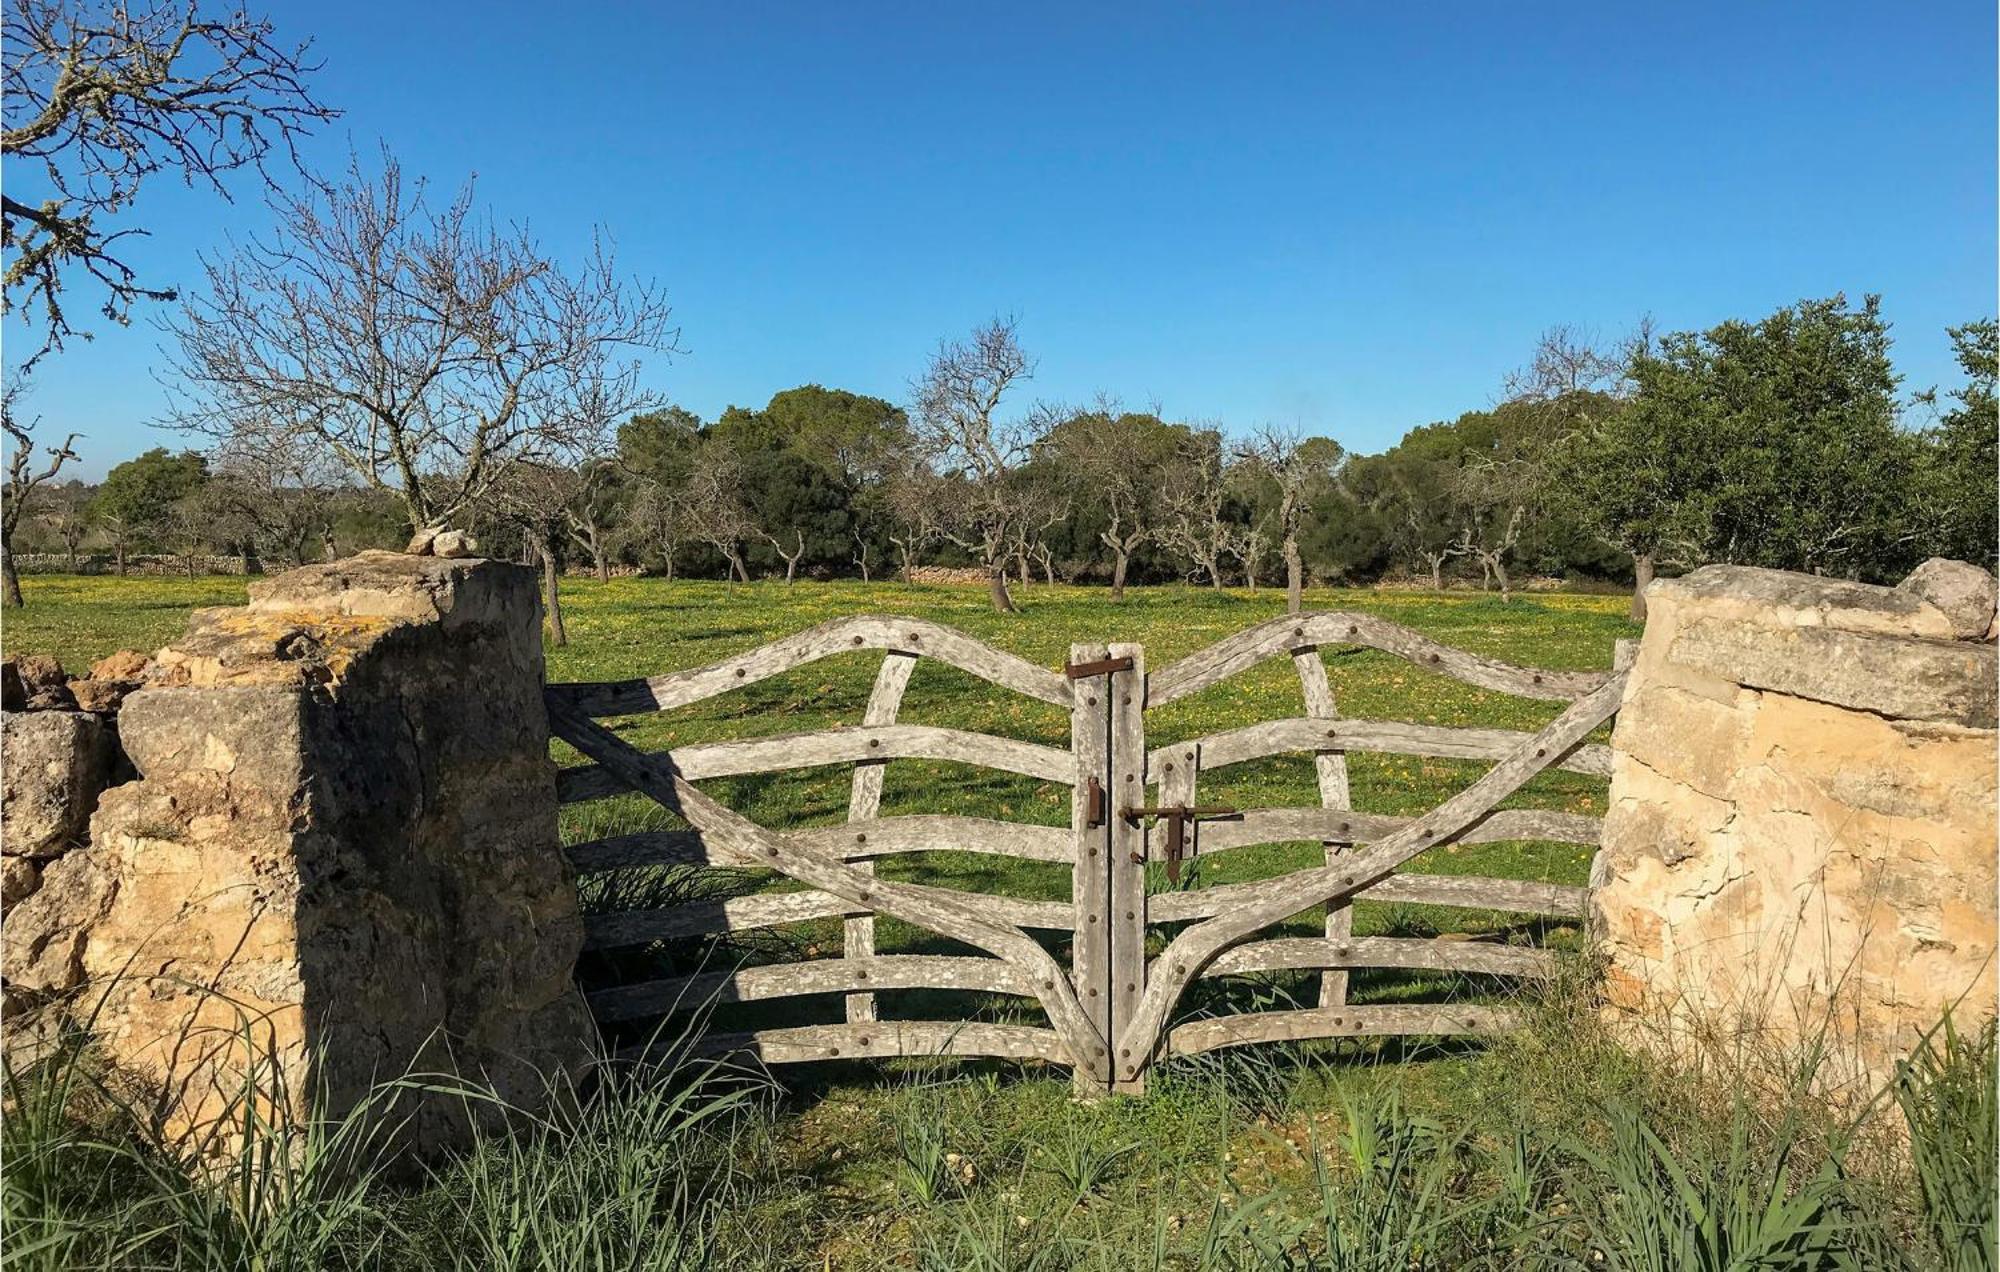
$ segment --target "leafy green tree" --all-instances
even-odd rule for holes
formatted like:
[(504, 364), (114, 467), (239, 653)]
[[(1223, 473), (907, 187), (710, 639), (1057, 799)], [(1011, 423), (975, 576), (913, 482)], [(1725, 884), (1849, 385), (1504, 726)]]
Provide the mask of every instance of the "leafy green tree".
[(1887, 328), (1874, 295), (1854, 309), (1839, 295), (1783, 308), (1759, 322), (1728, 321), (1704, 332), (1679, 332), (1636, 350), (1630, 363), (1631, 403), (1580, 431), (1560, 450), (1558, 485), (1572, 493), (1601, 535), (1635, 555), (1683, 567), (1721, 561), (1883, 578), (1897, 576), (1912, 551), (1910, 494), (1921, 443), (1898, 426)]
[[(2000, 509), (2000, 489), (1996, 489), (1996, 471), (2000, 471), (2000, 454), (1996, 454), (1996, 437), (2000, 437), (2000, 416), (1996, 416), (1996, 376), (2000, 374), (2000, 325), (1990, 318), (1948, 330), (1967, 383), (1951, 392), (1952, 405), (1928, 433), (1927, 463), (1921, 481), (1927, 504), (1931, 549), (1936, 553), (1993, 566), (2000, 533), (1996, 509)], [(1935, 403), (1935, 391), (1921, 396), (1924, 401)]]
[(163, 448), (154, 448), (111, 469), (99, 489), (94, 504), (95, 515), (111, 540), (119, 574), (125, 573), (128, 550), (157, 548), (174, 527), (176, 507), (209, 481), (207, 459), (198, 452), (186, 451), (175, 454)]

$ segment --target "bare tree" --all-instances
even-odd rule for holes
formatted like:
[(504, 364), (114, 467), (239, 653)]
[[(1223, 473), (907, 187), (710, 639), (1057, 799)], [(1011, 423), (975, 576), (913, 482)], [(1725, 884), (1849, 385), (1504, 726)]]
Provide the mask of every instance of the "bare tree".
[(1239, 454), (1252, 471), (1275, 487), (1271, 517), (1272, 534), (1278, 539), (1287, 572), (1287, 612), (1301, 612), (1304, 570), (1298, 541), (1313, 499), (1332, 479), (1346, 456), (1338, 443), (1323, 437), (1303, 437), (1293, 430), (1265, 426), (1239, 448)]
[(35, 517), (64, 546), (69, 572), (76, 573), (80, 567), (79, 555), (81, 547), (93, 525), (90, 489), (80, 482), (72, 480), (49, 488), (36, 497), (39, 507)]
[(914, 585), (915, 557), (927, 546), (942, 537), (941, 528), (952, 505), (951, 484), (919, 459), (906, 464), (890, 475), (886, 482), (885, 501), (892, 523), (887, 539), (898, 551), (902, 579), (906, 586)]
[(1157, 415), (1126, 412), (1116, 400), (1101, 393), (1093, 406), (1056, 420), (1036, 449), (1048, 452), (1062, 486), (1073, 499), (1083, 499), (1103, 512), (1107, 521), (1098, 538), (1113, 556), (1111, 599), (1122, 602), (1132, 553), (1158, 537), (1163, 514), (1162, 486), (1177, 457), (1177, 443), (1184, 432), (1164, 424)]
[(795, 545), (789, 552), (781, 540), (767, 531), (759, 530), (758, 535), (770, 544), (786, 565), (785, 582), (788, 587), (794, 585), (797, 562), (803, 557), (805, 550), (803, 531), (794, 526)]
[(660, 552), (666, 581), (672, 582), (676, 558), (689, 533), (686, 491), (682, 488), (649, 478), (641, 478), (638, 484), (627, 516), (620, 531), (625, 541), (641, 548)]
[(178, 375), (170, 422), (217, 437), (309, 438), (337, 457), (364, 483), (400, 496), (413, 531), (443, 525), (474, 508), (516, 463), (568, 467), (583, 459), (610, 423), (654, 402), (638, 385), (638, 353), (674, 349), (665, 299), (652, 284), (622, 282), (602, 240), (579, 270), (562, 269), (521, 229), (502, 230), (474, 215), (472, 184), (441, 208), (429, 205), (422, 181), (405, 181), (397, 161), (385, 154), (379, 174), (369, 175), (353, 157), (343, 179), (275, 199), (279, 230), (204, 263), (205, 285), (172, 322)]
[(871, 581), (870, 559), (871, 545), (869, 539), (858, 528), (851, 532), (857, 548), (856, 554), (853, 559), (861, 574), (861, 578), (864, 585)]
[(584, 460), (577, 470), (578, 482), (571, 498), (562, 509), (570, 540), (590, 555), (595, 575), (599, 582), (608, 582), (610, 577), (610, 555), (616, 524), (623, 512), (621, 481), (624, 470), (610, 456), (598, 455)]
[(726, 559), (731, 581), (750, 582), (742, 552), (743, 542), (759, 532), (743, 497), (737, 459), (726, 446), (711, 442), (705, 444), (696, 458), (684, 496), (682, 515), (691, 537), (710, 545)]
[(942, 341), (922, 376), (910, 385), (915, 405), (917, 439), (929, 458), (962, 477), (965, 502), (951, 522), (939, 525), (939, 532), (971, 553), (989, 573), (991, 601), (997, 611), (1012, 612), (1016, 608), (1008, 590), (1006, 569), (1018, 540), (1020, 484), (1011, 480), (1029, 437), (1022, 423), (1004, 423), (995, 417), (1010, 388), (1033, 375), (1033, 362), (1019, 345), (1014, 318), (996, 319), (976, 330), (968, 341)]
[(147, 177), (165, 170), (229, 197), (222, 178), (247, 166), (261, 171), (274, 150), (296, 162), (295, 144), (313, 125), (338, 115), (315, 100), (307, 83), (318, 70), (305, 44), (289, 47), (277, 43), (271, 23), (240, 10), (205, 15), (199, 2), (95, 3), (90, 0), (12, 0), (4, 18), (4, 129), (0, 138), (10, 188), (0, 199), (0, 235), (7, 253), (3, 310), (39, 314), (43, 331), (26, 367), (79, 332), (64, 305), (65, 276), (79, 268), (102, 290), (92, 301), (107, 320), (124, 325), (137, 301), (175, 299), (172, 287), (141, 282), (119, 241), (146, 232), (123, 221)]
[(1222, 558), (1231, 554), (1236, 529), (1224, 515), (1229, 485), (1226, 455), (1219, 430), (1204, 428), (1189, 431), (1178, 443), (1175, 456), (1162, 475), (1160, 493), (1159, 539), (1167, 548), (1189, 559), (1199, 571), (1206, 574), (1212, 588), (1222, 588)]
[(212, 510), (236, 524), (238, 532), (258, 553), (303, 566), (314, 548), (322, 548), (331, 538), (340, 507), (345, 470), (322, 449), (295, 438), (244, 438), (223, 447), (215, 454), (216, 468), (207, 496)]
[(550, 643), (558, 647), (568, 644), (560, 587), (562, 548), (568, 538), (570, 512), (585, 481), (575, 470), (557, 465), (523, 462), (512, 465), (504, 477), (492, 489), (492, 510), (501, 520), (511, 523), (521, 532), (524, 547), (533, 553), (542, 570), (544, 596)]
[(1507, 557), (1518, 544), (1529, 505), (1535, 495), (1535, 476), (1527, 460), (1493, 461), (1466, 465), (1456, 474), (1454, 484), (1461, 517), (1461, 530), (1451, 546), (1453, 555), (1470, 555), (1482, 569), (1482, 590), (1497, 582), (1504, 602), (1511, 602), (1511, 580), (1507, 568)]
[(32, 434), (39, 421), (23, 417), (18, 411), (26, 380), (16, 374), (0, 392), (0, 429), (4, 429), (9, 446), (6, 481), (0, 504), (0, 604), (15, 608), (25, 604), (14, 559), (14, 536), (39, 487), (55, 478), (66, 462), (79, 461), (73, 447), (81, 434), (70, 433), (61, 444), (43, 448), (46, 462), (37, 468)]

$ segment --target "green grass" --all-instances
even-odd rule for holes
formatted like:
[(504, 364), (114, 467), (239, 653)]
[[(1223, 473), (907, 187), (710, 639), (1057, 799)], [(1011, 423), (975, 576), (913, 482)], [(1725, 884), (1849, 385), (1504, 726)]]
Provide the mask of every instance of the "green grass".
[[(1036, 1063), (913, 1061), (792, 1067), (695, 1131), (661, 1123), (681, 1107), (617, 1084), (577, 1116), (434, 1167), (425, 1179), (328, 1188), (325, 1210), (271, 1233), (170, 1190), (146, 1164), (172, 1156), (126, 1125), (9, 1118), (8, 1230), (151, 1234), (143, 1267), (309, 1266), (295, 1257), (237, 1258), (228, 1250), (289, 1250), (302, 1224), (318, 1265), (404, 1267), (1133, 1268), (1681, 1266), (1622, 1197), (1634, 1180), (1692, 1173), (1689, 1187), (1656, 1198), (1661, 1215), (1758, 1213), (1757, 1184), (1811, 1191), (1811, 1239), (1865, 1209), (1870, 1240), (1916, 1267), (1942, 1266), (1941, 1245), (1968, 1248), (1963, 1153), (1929, 1169), (1925, 1193), (1894, 1151), (1863, 1155), (1837, 1112), (1796, 1099), (1794, 1126), (1743, 1105), (1741, 1081), (1660, 1071), (1607, 1043), (1584, 990), (1560, 989), (1524, 1035), (1491, 1044), (1363, 1040), (1244, 1049), (1165, 1063), (1144, 1098), (1076, 1104), (1065, 1073)], [(993, 615), (977, 589), (802, 583), (795, 588), (624, 580), (566, 583), (571, 645), (548, 653), (551, 680), (614, 679), (697, 666), (838, 616), (896, 612), (946, 623), (1044, 666), (1059, 667), (1073, 642), (1140, 641), (1153, 669), (1283, 610), (1281, 594), (1136, 588), (1120, 606), (1095, 589), (1024, 588), (1022, 615)], [(1313, 591), (1308, 608), (1367, 610), (1478, 653), (1555, 669), (1608, 668), (1614, 640), (1635, 635), (1619, 596), (1529, 595), (1508, 606), (1479, 595)], [(28, 578), (28, 607), (5, 617), (7, 650), (54, 652), (73, 668), (119, 647), (157, 648), (178, 633), (190, 608), (239, 600), (242, 580)], [(615, 722), (645, 748), (858, 723), (880, 654), (841, 655), (679, 712)], [(1534, 729), (1558, 707), (1471, 689), (1374, 652), (1328, 652), (1328, 674), (1345, 715)], [(1062, 825), (1069, 815), (1066, 788), (920, 760), (889, 766), (884, 813), (952, 812)], [(901, 718), (1068, 745), (1062, 712), (925, 663), (907, 693)], [(1147, 719), (1156, 744), (1299, 712), (1298, 683), (1282, 658)], [(849, 772), (834, 768), (708, 783), (725, 802), (772, 827), (827, 824), (845, 817)], [(1354, 802), (1364, 810), (1413, 814), (1434, 805), (1481, 771), (1461, 762), (1353, 756)], [(884, 874), (1032, 897), (1066, 896), (1067, 869), (955, 854), (884, 860)], [(1583, 883), (1589, 854), (1573, 846), (1518, 843), (1432, 851), (1411, 868)], [(1500, 914), (1361, 905), (1358, 932), (1455, 930), (1562, 945), (1570, 938)], [(1301, 757), (1227, 769), (1201, 796), (1246, 807), (1316, 803), (1310, 762)], [(1359, 1000), (1492, 996), (1504, 986), (1443, 976), (1357, 975)], [(882, 995), (884, 1015), (1022, 1019), (1020, 1001), (913, 993)], [(1993, 1119), (1955, 1052), (1952, 1083), (1934, 1078), (1905, 1103), (1962, 1135), (1961, 1104)], [(1319, 859), (1317, 844), (1227, 853), (1204, 864), (1204, 884), (1269, 875)], [(565, 810), (569, 840), (669, 822), (636, 797)], [(1601, 814), (1602, 781), (1548, 773), (1509, 803)], [(839, 947), (830, 921), (743, 943), (729, 958), (823, 957)], [(799, 1000), (719, 1016), (728, 1027), (833, 1019), (838, 1001)], [(788, 886), (751, 872), (698, 879), (668, 873), (621, 883), (658, 892)], [(702, 957), (686, 947), (586, 965), (586, 977), (658, 973)], [(930, 935), (884, 920), (877, 939), (884, 950), (948, 948)], [(1238, 991), (1267, 1002), (1308, 989), (1299, 978), (1261, 978)], [(1922, 1216), (1920, 1198), (1949, 1191), (1952, 1225)], [(1878, 1267), (1874, 1255), (1771, 1267)], [(216, 1238), (172, 1237), (193, 1213)], [(701, 1090), (701, 1109), (724, 1097), (686, 1079), (661, 1091)]]

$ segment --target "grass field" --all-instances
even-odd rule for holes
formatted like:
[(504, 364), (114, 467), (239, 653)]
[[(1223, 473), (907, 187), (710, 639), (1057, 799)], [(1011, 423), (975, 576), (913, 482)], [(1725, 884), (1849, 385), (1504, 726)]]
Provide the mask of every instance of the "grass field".
[[(1499, 1043), (1354, 1041), (1231, 1051), (1163, 1065), (1144, 1099), (1077, 1105), (1063, 1073), (1036, 1064), (913, 1061), (784, 1069), (717, 1133), (678, 1145), (671, 1216), (624, 1220), (636, 1251), (617, 1266), (672, 1266), (660, 1234), (699, 1231), (697, 1265), (782, 1268), (1363, 1267), (1543, 1266), (1541, 1224), (1562, 1228), (1545, 1250), (1588, 1248), (1589, 1151), (1618, 1150), (1603, 1128), (1623, 1108), (1657, 1126), (1678, 1152), (1716, 1154), (1719, 1187), (1730, 1187), (1731, 1118), (1756, 1122), (1755, 1144), (1782, 1146), (1785, 1132), (1745, 1109), (1726, 1076), (1707, 1087), (1626, 1059), (1602, 1040), (1586, 998), (1564, 990), (1533, 1006), (1534, 1027)], [(842, 584), (750, 585), (622, 580), (566, 584), (571, 645), (548, 652), (551, 681), (624, 678), (695, 666), (839, 616), (890, 612), (941, 621), (1046, 667), (1060, 667), (1072, 642), (1140, 641), (1154, 669), (1283, 610), (1282, 594), (1136, 588), (1121, 605), (1094, 589), (1024, 588), (1022, 615), (993, 615), (979, 589)], [(1307, 608), (1373, 612), (1470, 651), (1553, 669), (1607, 669), (1615, 640), (1635, 635), (1622, 597), (1539, 594), (1515, 600), (1381, 591), (1313, 591)], [(118, 647), (156, 648), (179, 631), (189, 608), (240, 600), (242, 580), (29, 578), (26, 609), (6, 617), (6, 650), (57, 653), (73, 668)], [(841, 655), (679, 712), (619, 721), (625, 736), (647, 748), (857, 724), (881, 654)], [(1372, 651), (1327, 651), (1328, 672), (1343, 715), (1441, 724), (1536, 728), (1559, 708), (1462, 686)], [(883, 813), (946, 812), (1066, 825), (1067, 788), (923, 760), (889, 765)], [(1065, 715), (942, 666), (920, 663), (900, 718), (1068, 745)], [(483, 1158), (371, 1203), (381, 1223), (402, 1224), (437, 1266), (604, 1266), (603, 1259), (459, 1258), (465, 1238), (447, 1223), (481, 1188)], [(1300, 712), (1299, 684), (1282, 658), (1148, 718), (1151, 744)], [(831, 768), (707, 784), (725, 802), (771, 827), (827, 824), (845, 817), (849, 770)], [(1350, 760), (1357, 808), (1408, 815), (1432, 806), (1482, 771), (1475, 763), (1358, 755)], [(1067, 896), (1068, 868), (953, 854), (883, 860), (883, 873), (1030, 897)], [(1584, 883), (1590, 853), (1574, 846), (1516, 843), (1433, 850), (1411, 869)], [(1518, 916), (1359, 905), (1358, 933), (1461, 930), (1506, 940), (1574, 944), (1573, 933), (1519, 925)], [(1242, 807), (1316, 804), (1309, 756), (1234, 767), (1200, 795)], [(1872, 1207), (1907, 1253), (1929, 1250), (1902, 1166), (1877, 1163), (1855, 1177), (1842, 1205)], [(1357, 975), (1358, 1001), (1494, 996), (1504, 986), (1438, 974)], [(575, 807), (563, 819), (570, 840), (666, 823), (662, 812), (632, 797)], [(1506, 805), (1602, 814), (1603, 781), (1553, 772), (1537, 778)], [(1264, 876), (1320, 859), (1316, 844), (1227, 853), (1201, 882)], [(838, 923), (826, 920), (748, 949), (752, 959), (837, 951)], [(1832, 1114), (1817, 1110), (1781, 1181), (1830, 1158)], [(834, 1017), (838, 1000), (745, 1011), (745, 1023), (805, 1023)], [(877, 940), (885, 951), (940, 948), (927, 934), (884, 920)], [(1512, 1194), (1521, 1213), (1504, 1232), (1465, 1226), (1475, 1199), (1487, 1224)], [(884, 994), (884, 1015), (933, 1015), (938, 1002)], [(1012, 1019), (1018, 999), (956, 1005), (988, 1019)], [(649, 954), (656, 973), (700, 954), (670, 949)], [(1282, 997), (1304, 987), (1278, 979), (1239, 991)], [(600, 1131), (585, 1146), (617, 1158), (618, 1133)], [(785, 885), (739, 873), (731, 890)], [(598, 959), (585, 976), (633, 971)], [(1876, 1266), (1802, 1261), (1768, 1266)]]

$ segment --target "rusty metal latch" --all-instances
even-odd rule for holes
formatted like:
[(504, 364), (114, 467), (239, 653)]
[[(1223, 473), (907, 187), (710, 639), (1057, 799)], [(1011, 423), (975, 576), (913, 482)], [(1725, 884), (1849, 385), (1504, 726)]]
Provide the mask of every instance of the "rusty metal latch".
[(1084, 825), (1087, 830), (1102, 827), (1106, 822), (1105, 807), (1106, 803), (1104, 790), (1098, 778), (1093, 775), (1087, 778)]
[[(1239, 815), (1238, 810), (1228, 806), (1192, 806), (1181, 804), (1170, 806), (1127, 806), (1121, 810), (1121, 816), (1130, 822), (1151, 816), (1167, 823), (1165, 851), (1167, 873), (1170, 882), (1177, 885), (1180, 879), (1180, 864), (1186, 852), (1186, 825), (1195, 820)], [(1139, 854), (1134, 854), (1135, 865), (1140, 862)]]
[(1075, 680), (1111, 674), (1115, 672), (1132, 670), (1135, 664), (1133, 658), (1127, 656), (1065, 665), (1064, 676), (1071, 680)]

